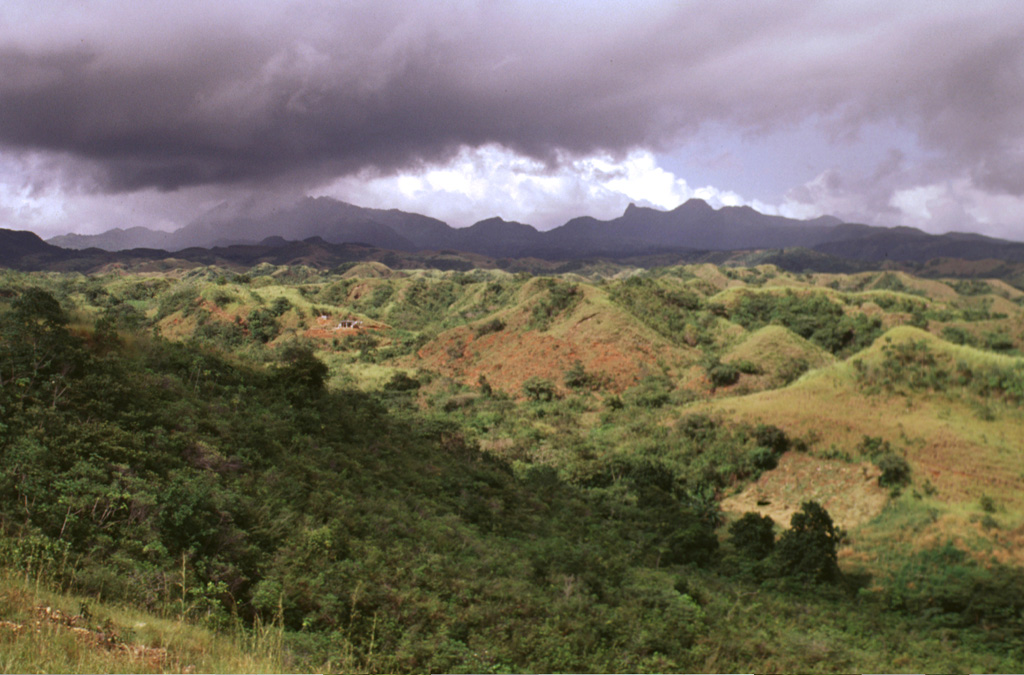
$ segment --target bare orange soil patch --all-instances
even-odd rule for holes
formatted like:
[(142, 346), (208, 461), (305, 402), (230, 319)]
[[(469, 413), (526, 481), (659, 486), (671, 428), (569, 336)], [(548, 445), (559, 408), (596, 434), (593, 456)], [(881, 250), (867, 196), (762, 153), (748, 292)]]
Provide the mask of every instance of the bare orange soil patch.
[(869, 520), (881, 512), (889, 498), (888, 491), (877, 484), (880, 471), (871, 463), (850, 463), (816, 458), (802, 453), (790, 452), (782, 457), (776, 469), (766, 472), (755, 482), (738, 494), (724, 499), (721, 505), (724, 510), (739, 514), (753, 512), (769, 516), (781, 526), (788, 527), (792, 515), (800, 509), (802, 503), (810, 500), (817, 501), (828, 511), (836, 524), (844, 528), (852, 528)]
[(223, 322), (233, 322), (239, 319), (236, 315), (230, 314), (218, 305), (210, 300), (202, 299), (200, 303), (200, 308), (210, 313), (211, 316), (216, 319)]
[[(183, 317), (179, 314), (174, 314), (161, 320), (159, 325), (166, 336), (174, 338), (186, 338), (192, 334), (197, 326), (195, 314), (189, 317)], [(201, 299), (198, 305), (198, 309), (207, 312), (213, 320), (223, 323), (237, 323), (248, 331), (248, 323), (245, 319), (234, 314), (230, 314), (215, 303), (206, 299)]]
[(658, 362), (657, 348), (639, 341), (626, 345), (604, 342), (584, 343), (571, 339), (561, 338), (533, 331), (518, 332), (504, 331), (477, 337), (470, 328), (453, 330), (422, 348), (417, 355), (424, 366), (474, 386), (482, 374), (494, 388), (518, 394), (527, 380), (535, 376), (546, 378), (561, 386), (564, 373), (579, 359), (586, 371), (608, 379), (611, 391), (621, 391), (635, 384)]

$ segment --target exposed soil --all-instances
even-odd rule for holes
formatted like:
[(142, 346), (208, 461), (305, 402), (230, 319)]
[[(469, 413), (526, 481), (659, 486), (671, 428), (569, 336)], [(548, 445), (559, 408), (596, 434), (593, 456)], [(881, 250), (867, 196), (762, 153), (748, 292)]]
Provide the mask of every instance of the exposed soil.
[(882, 511), (889, 498), (888, 491), (878, 485), (879, 468), (869, 463), (851, 463), (822, 459), (796, 452), (789, 452), (781, 457), (777, 468), (764, 473), (758, 480), (736, 495), (724, 499), (721, 504), (724, 510), (738, 514), (753, 512), (769, 516), (780, 526), (787, 527), (793, 514), (799, 511), (802, 503), (811, 500), (817, 501), (828, 511), (837, 525), (845, 529), (849, 529), (868, 521)]
[(423, 366), (474, 386), (482, 374), (494, 388), (518, 395), (527, 380), (535, 376), (546, 378), (560, 386), (565, 372), (579, 359), (586, 371), (607, 379), (609, 390), (619, 392), (637, 383), (657, 360), (655, 350), (648, 345), (634, 344), (626, 346), (607, 342), (585, 344), (533, 331), (518, 332), (502, 331), (477, 337), (471, 329), (456, 329), (445, 334), (421, 349), (417, 354)]
[(416, 356), (402, 365), (430, 369), (474, 387), (484, 375), (493, 388), (515, 395), (520, 395), (524, 381), (536, 376), (544, 377), (562, 389), (564, 374), (578, 359), (585, 371), (601, 380), (601, 391), (620, 393), (636, 384), (648, 375), (668, 369), (673, 376), (682, 378), (684, 367), (697, 360), (697, 350), (675, 345), (652, 333), (624, 310), (608, 305), (596, 289), (584, 287), (583, 302), (566, 314), (558, 317), (547, 331), (529, 330), (530, 313), (527, 304), (501, 315), (506, 329), (478, 335), (479, 326), (466, 326), (447, 331), (420, 349)]

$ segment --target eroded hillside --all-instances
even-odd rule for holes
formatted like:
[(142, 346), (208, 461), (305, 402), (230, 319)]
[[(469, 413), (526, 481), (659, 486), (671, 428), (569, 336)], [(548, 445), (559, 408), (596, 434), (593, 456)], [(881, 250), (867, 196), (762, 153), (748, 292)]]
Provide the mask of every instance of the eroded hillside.
[[(0, 278), (0, 447), (4, 464), (2, 568), (6, 574), (147, 610), (246, 637), (271, 624), (282, 636), (274, 662), (287, 669), (414, 670), (811, 670), (838, 663), (851, 670), (880, 669), (899, 661), (917, 670), (1004, 670), (1017, 659), (1024, 628), (1022, 457), (1024, 382), (1024, 292), (995, 279), (921, 278), (893, 270), (850, 274), (793, 274), (771, 267), (684, 266), (645, 271), (628, 268), (541, 277), (497, 271), (393, 270), (376, 261), (335, 270), (262, 264), (243, 272), (211, 267), (133, 274), (120, 269), (96, 276), (5, 274)], [(170, 646), (167, 663), (189, 661)], [(767, 610), (748, 610), (754, 593)]]

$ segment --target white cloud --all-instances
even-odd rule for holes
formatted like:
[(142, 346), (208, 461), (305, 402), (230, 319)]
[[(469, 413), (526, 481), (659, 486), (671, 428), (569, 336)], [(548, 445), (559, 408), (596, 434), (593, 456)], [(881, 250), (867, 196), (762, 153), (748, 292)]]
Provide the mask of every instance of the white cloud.
[(894, 191), (890, 204), (899, 210), (902, 223), (934, 233), (953, 231), (983, 232), (990, 235), (1015, 240), (1024, 240), (1024, 197), (1007, 194), (996, 194), (977, 187), (971, 177), (966, 176), (955, 180)]
[(570, 218), (585, 215), (606, 219), (618, 217), (630, 202), (660, 209), (671, 209), (693, 197), (704, 199), (716, 207), (746, 203), (739, 195), (710, 186), (691, 188), (686, 180), (661, 167), (653, 153), (639, 149), (622, 158), (603, 155), (573, 158), (562, 156), (553, 168), (495, 144), (473, 149), (464, 148), (447, 164), (425, 166), (416, 171), (390, 176), (376, 176), (365, 173), (340, 178), (310, 193), (316, 196), (330, 196), (365, 207), (398, 209), (427, 214), (459, 228), (493, 216), (529, 223), (543, 230), (563, 225)]
[(864, 176), (845, 174), (835, 169), (826, 170), (810, 181), (788, 191), (780, 205), (750, 204), (759, 211), (804, 219), (825, 215), (833, 215), (847, 221), (886, 226), (909, 226), (934, 234), (950, 232), (974, 232), (1014, 240), (1024, 240), (1024, 197), (1010, 194), (999, 194), (978, 186), (971, 175), (965, 174), (953, 180), (929, 181), (921, 171), (914, 169)]
[[(0, 154), (0, 227), (23, 230), (27, 229), (46, 233), (53, 229), (54, 225), (67, 219), (64, 201), (60, 196), (60, 189), (48, 180), (40, 178), (49, 172), (45, 161), (37, 155), (16, 156), (7, 154)], [(40, 180), (35, 184), (28, 181), (26, 176), (33, 176)]]
[(900, 210), (903, 215), (909, 219), (917, 221), (930, 221), (934, 215), (929, 208), (935, 208), (937, 201), (943, 197), (945, 190), (941, 185), (929, 185), (894, 191), (889, 204)]

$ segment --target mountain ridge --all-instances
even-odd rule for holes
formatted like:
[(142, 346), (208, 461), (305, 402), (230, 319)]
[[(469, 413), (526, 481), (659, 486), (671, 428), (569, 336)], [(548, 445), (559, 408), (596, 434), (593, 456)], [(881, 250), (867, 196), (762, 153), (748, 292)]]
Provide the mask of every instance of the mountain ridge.
[(451, 250), (500, 258), (536, 258), (546, 260), (573, 260), (591, 257), (619, 258), (668, 252), (804, 248), (842, 258), (871, 261), (902, 260), (922, 262), (936, 257), (985, 258), (1024, 261), (1024, 243), (965, 233), (931, 234), (905, 226), (890, 228), (846, 222), (828, 215), (805, 221), (761, 213), (748, 206), (727, 206), (716, 210), (703, 200), (693, 198), (666, 212), (630, 203), (619, 217), (603, 220), (583, 215), (545, 232), (528, 224), (492, 217), (463, 228), (454, 228), (435, 218), (393, 209), (368, 209), (327, 197), (306, 197), (290, 205), (260, 212), (253, 208), (221, 205), (175, 232), (156, 232), (143, 228), (115, 229), (96, 235), (65, 235), (48, 240), (48, 244), (79, 251), (90, 247), (112, 252), (141, 248), (173, 252), (201, 248), (264, 245), (269, 241), (301, 241), (318, 236), (327, 244), (357, 243), (406, 253)]

